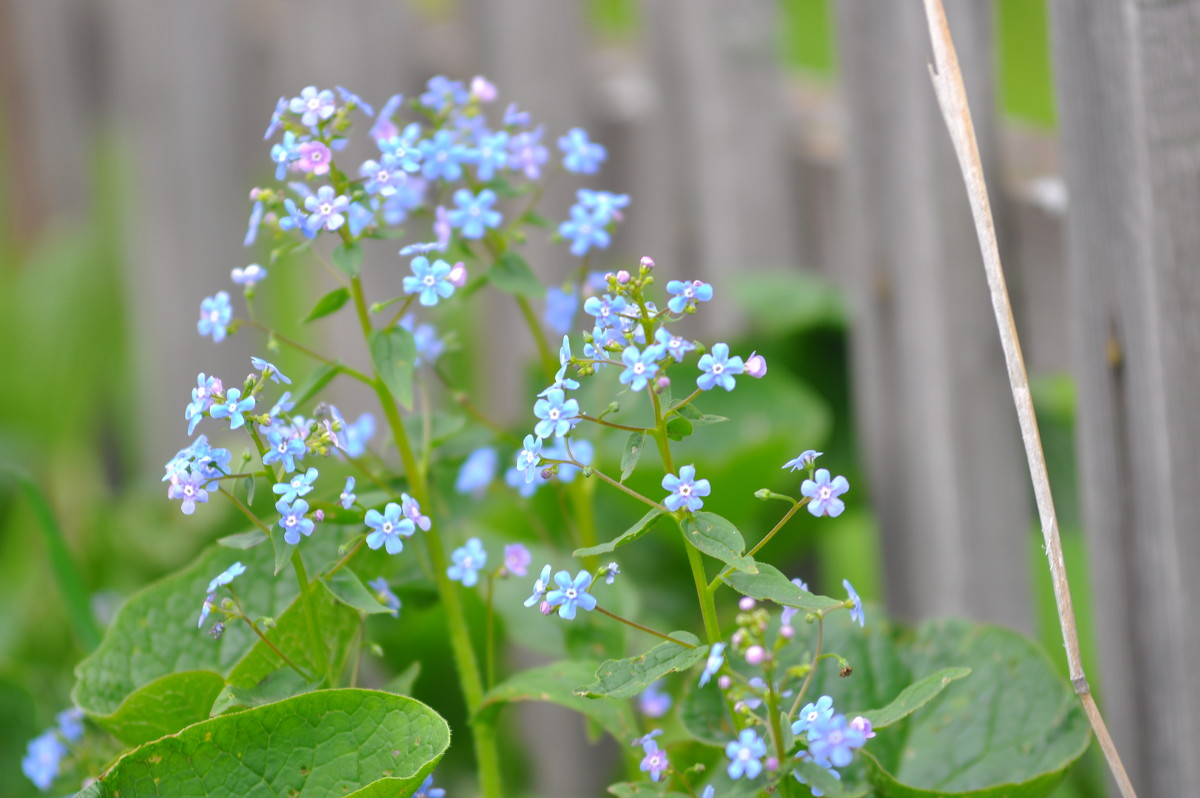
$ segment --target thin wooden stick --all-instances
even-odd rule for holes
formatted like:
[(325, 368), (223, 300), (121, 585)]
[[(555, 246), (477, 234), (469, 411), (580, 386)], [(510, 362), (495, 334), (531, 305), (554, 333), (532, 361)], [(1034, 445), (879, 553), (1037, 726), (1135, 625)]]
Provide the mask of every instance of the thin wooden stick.
[(963, 174), (982, 253), (989, 290), (1005, 357), (1040, 518), (1071, 680), (1107, 760), (1111, 772), (1124, 798), (1136, 798), (1136, 794), (1098, 708), (1083, 670), (1078, 635), (1046, 464), (1033, 406), (1029, 384), (998, 251), (996, 232), (962, 75), (941, 0), (923, 0), (929, 27), (935, 63), (929, 67), (933, 86)]

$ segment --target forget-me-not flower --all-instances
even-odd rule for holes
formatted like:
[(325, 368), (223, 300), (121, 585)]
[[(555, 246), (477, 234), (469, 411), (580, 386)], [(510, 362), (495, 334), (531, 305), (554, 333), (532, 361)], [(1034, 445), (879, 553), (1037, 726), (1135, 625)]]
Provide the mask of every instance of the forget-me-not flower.
[(461, 494), (481, 494), (494, 478), (497, 466), (497, 457), (493, 448), (483, 447), (472, 452), (464, 462), (457, 476), (455, 490)]
[(744, 776), (748, 779), (754, 779), (762, 772), (761, 758), (766, 755), (766, 745), (762, 738), (752, 729), (743, 729), (740, 733), (738, 739), (727, 744), (725, 751), (730, 763), (727, 768), (727, 773), (730, 779), (736, 780)]
[(210, 417), (215, 419), (230, 418), (230, 429), (237, 429), (243, 426), (245, 422), (243, 414), (250, 411), (254, 408), (256, 401), (253, 396), (242, 397), (240, 389), (231, 387), (226, 393), (223, 402), (213, 404), (209, 410)]
[(793, 471), (811, 467), (814, 463), (816, 459), (824, 453), (810, 449), (802, 452), (796, 457), (785, 463), (782, 467)]
[(858, 622), (861, 628), (865, 626), (865, 615), (860, 597), (847, 579), (843, 579), (843, 585), (848, 594), (848, 599), (852, 604), (850, 614), (851, 619)]
[(354, 476), (347, 476), (344, 488), (339, 497), (339, 502), (344, 510), (350, 510), (357, 498), (354, 492), (355, 480)]
[(713, 290), (711, 285), (698, 280), (688, 281), (670, 280), (667, 285), (667, 291), (673, 296), (668, 302), (669, 311), (676, 313), (682, 313), (689, 309), (694, 309), (697, 302), (705, 302), (711, 300), (713, 295)]
[(271, 465), (277, 462), (281, 462), (286, 473), (290, 473), (296, 470), (295, 459), (303, 457), (306, 452), (306, 448), (303, 440), (290, 434), (286, 430), (272, 429), (267, 432), (268, 450), (263, 456), (263, 465)]
[(704, 668), (700, 676), (698, 684), (701, 687), (705, 686), (711, 678), (722, 666), (724, 662), (724, 651), (727, 645), (725, 642), (719, 642), (712, 645), (709, 651)]
[(232, 310), (228, 292), (220, 291), (215, 295), (202, 300), (200, 311), (200, 318), (197, 324), (198, 333), (202, 336), (211, 336), (214, 342), (220, 343), (226, 336), (226, 329), (232, 318)]
[(636, 346), (630, 345), (623, 350), (622, 359), (626, 369), (620, 374), (619, 381), (623, 384), (628, 384), (633, 392), (641, 391), (658, 370), (657, 360), (662, 354), (656, 345), (648, 347), (643, 351), (639, 351)]
[(558, 588), (547, 592), (546, 599), (550, 607), (559, 607), (558, 615), (562, 618), (568, 620), (574, 620), (578, 607), (588, 611), (595, 609), (597, 602), (596, 598), (587, 592), (593, 578), (592, 574), (586, 570), (580, 570), (573, 580), (568, 571), (563, 570), (556, 573), (554, 578)]
[(333, 92), (329, 90), (318, 90), (314, 85), (303, 88), (300, 95), (291, 99), (289, 103), (289, 109), (292, 113), (301, 114), (301, 123), (306, 126), (311, 127), (329, 118), (334, 114), (336, 107)]
[(344, 212), (349, 208), (349, 198), (344, 195), (337, 195), (331, 186), (320, 186), (315, 195), (305, 198), (304, 207), (310, 214), (305, 225), (315, 231), (324, 228), (329, 231), (337, 231), (345, 222)]
[(578, 173), (591, 174), (599, 171), (599, 165), (606, 159), (606, 150), (602, 145), (589, 141), (586, 131), (580, 128), (573, 128), (565, 135), (559, 138), (558, 144), (560, 149), (564, 154), (563, 165), (569, 171)]
[(412, 521), (403, 515), (401, 505), (389, 501), (383, 514), (374, 509), (368, 510), (365, 516), (365, 524), (373, 530), (367, 535), (366, 542), (369, 548), (376, 550), (384, 546), (388, 554), (399, 554), (403, 549), (403, 537), (411, 537), (415, 532), (415, 527)]
[(708, 479), (695, 479), (696, 472), (693, 464), (680, 467), (678, 476), (667, 473), (662, 480), (662, 487), (671, 493), (664, 501), (665, 506), (672, 512), (678, 511), (682, 507), (691, 512), (695, 512), (701, 509), (703, 505), (702, 497), (709, 495), (711, 489)]
[(565, 436), (579, 420), (580, 408), (577, 399), (566, 399), (564, 391), (560, 389), (552, 389), (546, 392), (546, 396), (537, 400), (534, 406), (534, 413), (540, 420), (535, 426), (534, 434), (541, 438)]
[(570, 218), (559, 225), (558, 234), (571, 242), (570, 253), (581, 258), (593, 247), (600, 249), (607, 248), (612, 238), (605, 227), (609, 220), (581, 205), (572, 205), (570, 212)]
[(404, 277), (403, 283), (404, 289), (408, 294), (420, 294), (419, 301), (423, 306), (432, 306), (437, 304), (440, 298), (449, 298), (455, 289), (448, 277), (452, 267), (446, 261), (439, 259), (430, 264), (426, 257), (418, 256), (411, 261), (412, 275)]
[(703, 390), (710, 390), (718, 385), (728, 391), (732, 391), (735, 386), (734, 375), (743, 373), (744, 367), (743, 360), (739, 356), (730, 357), (728, 344), (723, 343), (717, 343), (713, 347), (711, 352), (703, 355), (698, 362), (698, 366), (704, 373), (697, 378), (697, 385)]
[(291, 545), (298, 545), (301, 535), (310, 536), (315, 528), (314, 521), (306, 517), (309, 507), (305, 499), (298, 499), (292, 504), (282, 499), (277, 501), (275, 507), (282, 514), (278, 525), (285, 530), (284, 541)]
[(807, 509), (815, 518), (825, 514), (833, 518), (838, 516), (845, 510), (845, 504), (839, 497), (849, 490), (849, 484), (845, 477), (840, 475), (831, 480), (829, 470), (822, 468), (816, 470), (814, 475), (815, 479), (805, 479), (801, 486), (801, 494), (811, 499)]
[(483, 237), (486, 229), (498, 227), (502, 220), (502, 214), (492, 208), (497, 198), (495, 192), (490, 189), (484, 189), (474, 196), (469, 189), (459, 188), (453, 196), (457, 208), (448, 212), (449, 220), (453, 227), (460, 229), (463, 237), (469, 239), (478, 239)]
[(532, 594), (524, 602), (524, 607), (531, 607), (540, 602), (545, 596), (549, 586), (551, 575), (551, 565), (547, 564), (543, 568), (539, 576), (535, 581)]
[(251, 361), (254, 368), (262, 372), (264, 376), (270, 378), (273, 382), (291, 385), (292, 380), (282, 373), (279, 368), (272, 363), (261, 358), (252, 356)]
[(420, 506), (416, 499), (403, 492), (401, 496), (402, 500), (401, 505), (403, 515), (413, 522), (414, 526), (424, 531), (428, 531), (431, 527), (431, 519), (426, 515), (422, 514)]
[(273, 486), (273, 493), (280, 495), (283, 501), (290, 503), (299, 497), (305, 496), (312, 490), (314, 482), (318, 475), (318, 469), (310, 467), (305, 474), (298, 473), (287, 482), (278, 483)]
[(478, 572), (486, 565), (487, 554), (479, 539), (472, 537), (467, 541), (466, 545), (451, 552), (453, 564), (447, 568), (447, 576), (452, 580), (461, 582), (464, 587), (472, 587), (478, 582)]

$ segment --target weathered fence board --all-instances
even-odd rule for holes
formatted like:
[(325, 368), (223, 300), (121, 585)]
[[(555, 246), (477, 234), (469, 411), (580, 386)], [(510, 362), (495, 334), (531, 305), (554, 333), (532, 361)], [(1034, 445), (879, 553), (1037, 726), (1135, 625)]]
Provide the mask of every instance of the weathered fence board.
[[(927, 31), (918, 4), (885, 4), (847, 0), (838, 4), (839, 39), (847, 122), (843, 232), (845, 283), (855, 305), (854, 352), (858, 414), (873, 498), (881, 523), (889, 605), (904, 617), (964, 614), (1027, 630), (1030, 626), (1027, 567), (1030, 529), (1027, 473), (1020, 451), (1019, 436), (962, 179), (929, 84)], [(949, 18), (960, 52), (991, 186), (997, 185), (990, 3), (950, 3)]]
[(1200, 214), (1200, 2), (1138, 3), (1121, 0), (1063, 0), (1052, 7), (1053, 36), (1063, 139), (1063, 164), (1071, 200), (1066, 231), (1079, 397), (1079, 456), (1085, 524), (1089, 535), (1097, 609), (1104, 706), (1116, 740), (1143, 797), (1191, 795), (1200, 783), (1200, 758), (1180, 755), (1179, 742), (1200, 737), (1200, 698), (1191, 669), (1200, 658), (1200, 627), (1191, 616), (1200, 594), (1194, 574), (1200, 561), (1200, 494), (1195, 485), (1200, 447), (1200, 352), (1197, 218)]

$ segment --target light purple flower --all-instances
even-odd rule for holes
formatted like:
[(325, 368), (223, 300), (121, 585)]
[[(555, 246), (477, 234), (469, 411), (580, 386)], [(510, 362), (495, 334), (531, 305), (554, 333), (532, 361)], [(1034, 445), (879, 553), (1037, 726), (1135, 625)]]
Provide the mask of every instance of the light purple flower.
[(531, 563), (532, 557), (528, 549), (521, 543), (505, 545), (504, 556), (504, 566), (506, 570), (516, 576), (524, 577), (527, 573), (527, 567)]
[(301, 114), (301, 123), (310, 127), (315, 126), (320, 121), (326, 120), (334, 114), (336, 107), (333, 92), (329, 90), (318, 91), (314, 85), (303, 88), (300, 95), (291, 99), (288, 106), (291, 113)]
[(349, 199), (344, 195), (336, 195), (334, 189), (330, 186), (322, 186), (317, 191), (315, 196), (307, 197), (304, 203), (305, 207), (310, 213), (306, 223), (312, 230), (318, 230), (322, 227), (330, 231), (337, 231), (345, 222), (344, 212), (348, 209)]
[(845, 477), (840, 475), (831, 480), (829, 469), (816, 469), (815, 479), (805, 479), (801, 486), (801, 494), (811, 499), (807, 510), (815, 517), (826, 515), (833, 517), (837, 517), (845, 510), (845, 504), (839, 497), (849, 490), (849, 484)]

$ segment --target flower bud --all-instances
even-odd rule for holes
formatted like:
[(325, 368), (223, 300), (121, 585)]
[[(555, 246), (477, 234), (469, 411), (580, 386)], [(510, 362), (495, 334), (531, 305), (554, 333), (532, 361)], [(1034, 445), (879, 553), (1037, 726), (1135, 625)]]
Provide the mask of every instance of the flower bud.
[(728, 690), (732, 683), (732, 678), (728, 675), (722, 675), (718, 677), (718, 687), (722, 690)]
[(485, 103), (489, 103), (495, 100), (497, 96), (497, 90), (495, 86), (482, 76), (477, 76), (472, 79), (470, 86), (471, 94), (481, 102)]
[(767, 770), (772, 772), (778, 770), (779, 766), (779, 761), (777, 757), (772, 756), (767, 758), (765, 765)]
[(661, 394), (664, 391), (670, 386), (670, 378), (664, 375), (657, 378), (654, 384), (654, 388), (656, 392)]
[(622, 269), (616, 273), (616, 281), (621, 284), (626, 284), (630, 281), (631, 277), (630, 273), (626, 270)]
[(756, 602), (752, 597), (744, 596), (739, 599), (739, 608), (744, 612), (748, 612), (754, 609)]
[(750, 377), (761, 378), (767, 373), (767, 364), (764, 357), (753, 351), (751, 355), (745, 362), (744, 367), (744, 373)]
[(467, 270), (464, 263), (460, 261), (454, 264), (447, 276), (448, 281), (457, 288), (461, 288), (466, 284), (468, 275)]
[(539, 611), (544, 615), (549, 616), (554, 612), (554, 608), (550, 605), (548, 601), (543, 600), (539, 606)]
[(324, 521), (325, 517), (325, 513), (323, 509), (317, 509), (313, 514), (313, 520), (318, 523)]
[(780, 635), (786, 639), (790, 639), (794, 636), (795, 632), (794, 628), (790, 625), (781, 626), (779, 631)]
[(766, 653), (763, 647), (759, 645), (752, 645), (747, 650), (745, 656), (747, 663), (757, 666), (761, 664), (767, 657)]
[(225, 629), (225, 623), (218, 621), (211, 628), (209, 632), (210, 637), (214, 640), (219, 640)]
[(651, 270), (654, 268), (655, 264), (654, 260), (648, 256), (643, 256), (640, 261), (640, 266), (647, 270)]

